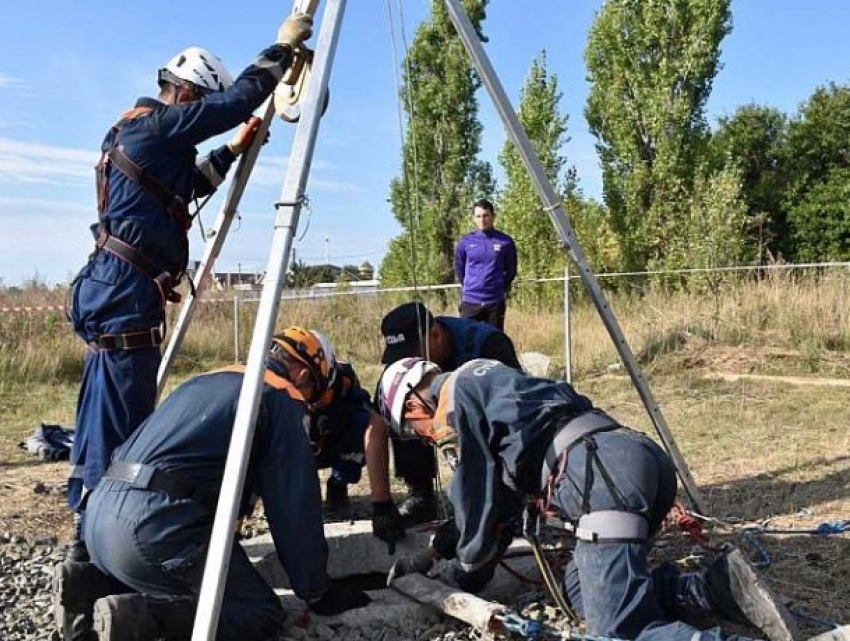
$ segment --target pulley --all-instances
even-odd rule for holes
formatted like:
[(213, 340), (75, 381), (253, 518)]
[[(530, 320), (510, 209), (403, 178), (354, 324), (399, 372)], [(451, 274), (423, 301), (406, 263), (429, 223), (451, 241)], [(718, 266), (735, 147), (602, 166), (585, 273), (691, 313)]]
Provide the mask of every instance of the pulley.
[[(306, 47), (302, 47), (295, 51), (295, 56), (292, 64), (275, 89), (273, 98), (275, 111), (282, 120), (291, 123), (298, 123), (301, 113), (300, 102), (304, 94), (312, 73), (312, 67), (314, 52)], [(329, 102), (329, 88), (323, 97), (322, 116), (326, 112)]]

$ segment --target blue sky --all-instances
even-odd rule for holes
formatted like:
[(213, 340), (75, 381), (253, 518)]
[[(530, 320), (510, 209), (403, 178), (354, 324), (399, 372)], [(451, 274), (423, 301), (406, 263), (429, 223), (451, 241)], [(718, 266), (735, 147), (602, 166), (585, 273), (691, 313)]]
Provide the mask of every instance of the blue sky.
[[(95, 219), (93, 174), (100, 142), (108, 126), (141, 95), (154, 95), (156, 71), (175, 53), (190, 44), (206, 47), (221, 57), (235, 77), (273, 37), (289, 2), (232, 2), (224, 0), (128, 3), (101, 0), (15, 2), (4, 8), (4, 31), (0, 44), (0, 280), (10, 286), (34, 277), (50, 283), (66, 282), (81, 267), (92, 245), (87, 226)], [(398, 175), (401, 149), (391, 33), (386, 0), (349, 0), (331, 80), (331, 105), (322, 122), (308, 189), (313, 212), (302, 214), (300, 236), (294, 246), (298, 258), (310, 263), (324, 262), (326, 252), (336, 264), (379, 263), (388, 240), (399, 232), (387, 202), (389, 181)], [(850, 81), (850, 3), (846, 0), (733, 0), (734, 31), (723, 43), (722, 64), (708, 108), (711, 120), (751, 101), (793, 112), (821, 83)], [(485, 29), (491, 41), (485, 47), (509, 95), (516, 99), (533, 57), (546, 48), (550, 70), (558, 75), (571, 139), (564, 149), (569, 163), (576, 165), (583, 192), (597, 198), (602, 188), (596, 154), (582, 114), (587, 93), (583, 55), (588, 30), (600, 0), (491, 0)], [(242, 221), (236, 224), (219, 259), (218, 270), (262, 270), (267, 261), (274, 220), (273, 203), (279, 196), (294, 127), (276, 120), (240, 208)], [(483, 155), (495, 165), (505, 135), (487, 96), (481, 93), (481, 117), (485, 127)], [(408, 43), (429, 8), (428, 0), (401, 0)], [(219, 197), (207, 205), (202, 222), (209, 227), (222, 203)], [(193, 258), (203, 255), (198, 225), (190, 231)], [(401, 25), (395, 21), (395, 36), (400, 41)]]

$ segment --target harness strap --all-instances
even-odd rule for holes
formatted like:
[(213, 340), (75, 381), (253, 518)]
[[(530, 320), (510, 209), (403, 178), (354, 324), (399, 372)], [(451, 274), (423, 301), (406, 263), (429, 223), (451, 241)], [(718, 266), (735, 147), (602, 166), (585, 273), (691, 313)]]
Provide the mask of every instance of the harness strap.
[(101, 230), (96, 243), (96, 248), (104, 250), (127, 262), (153, 280), (157, 286), (163, 299), (163, 308), (165, 304), (165, 300), (176, 303), (181, 301), (181, 295), (174, 290), (175, 281), (170, 272), (161, 269), (136, 248), (112, 235), (108, 234), (105, 230)]
[(192, 219), (188, 211), (188, 205), (179, 195), (175, 195), (158, 180), (146, 170), (131, 160), (124, 150), (124, 145), (114, 145), (106, 154), (107, 159), (126, 176), (147, 190), (186, 231), (190, 230)]
[(163, 335), (160, 327), (154, 327), (147, 330), (132, 332), (113, 334), (102, 334), (97, 339), (90, 342), (89, 345), (94, 349), (117, 350), (130, 350), (151, 347), (158, 347), (163, 341)]
[(556, 434), (545, 454), (541, 472), (541, 488), (545, 488), (551, 476), (557, 472), (559, 467), (559, 460), (582, 439), (597, 433), (609, 431), (622, 427), (613, 418), (598, 410), (592, 410), (569, 420)]
[(642, 543), (648, 540), (649, 532), (649, 524), (646, 518), (636, 513), (616, 510), (600, 510), (583, 515), (579, 520), (574, 532), (576, 539), (583, 541), (595, 543), (624, 543), (629, 542)]
[(210, 511), (214, 511), (216, 506), (216, 499), (208, 492), (201, 489), (179, 473), (160, 469), (150, 465), (120, 461), (113, 461), (102, 479), (123, 482), (135, 488), (158, 491), (175, 500), (191, 499), (198, 502)]

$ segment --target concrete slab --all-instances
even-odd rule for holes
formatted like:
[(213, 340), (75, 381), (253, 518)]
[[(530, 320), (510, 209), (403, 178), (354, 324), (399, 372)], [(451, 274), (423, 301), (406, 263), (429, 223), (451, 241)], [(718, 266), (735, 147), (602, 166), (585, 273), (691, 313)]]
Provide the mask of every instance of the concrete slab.
[[(337, 641), (354, 641), (358, 638), (368, 639), (381, 637), (387, 641), (397, 638), (418, 638), (421, 631), (438, 624), (444, 616), (432, 606), (422, 605), (390, 589), (371, 590), (372, 604), (334, 617), (322, 617), (312, 614), (306, 615), (305, 604), (290, 591), (288, 579), (278, 561), (270, 534), (241, 542), (253, 563), (268, 582), (275, 588), (288, 615), (284, 636), (288, 638), (325, 638)], [(324, 525), (329, 547), (329, 574), (333, 579), (387, 572), (397, 558), (423, 551), (429, 544), (434, 529), (426, 526), (409, 530), (405, 539), (398, 544), (395, 555), (389, 555), (387, 545), (371, 535), (371, 521), (356, 521), (352, 523), (334, 523)], [(499, 566), (493, 579), (479, 596), (486, 600), (503, 603), (515, 600), (517, 596), (540, 587), (521, 578), (539, 582), (540, 576), (528, 543), (517, 539), (508, 551), (509, 563), (512, 573)]]
[[(427, 548), (433, 535), (433, 527), (424, 526), (408, 529), (406, 537), (397, 543), (395, 555), (390, 556), (387, 545), (372, 535), (371, 521), (361, 519), (360, 521), (325, 524), (325, 535), (329, 548), (328, 574), (333, 578), (339, 578), (376, 573), (386, 573), (397, 558), (418, 553)], [(290, 588), (289, 581), (277, 559), (271, 534), (265, 535), (244, 541), (242, 544), (255, 566), (273, 587)]]

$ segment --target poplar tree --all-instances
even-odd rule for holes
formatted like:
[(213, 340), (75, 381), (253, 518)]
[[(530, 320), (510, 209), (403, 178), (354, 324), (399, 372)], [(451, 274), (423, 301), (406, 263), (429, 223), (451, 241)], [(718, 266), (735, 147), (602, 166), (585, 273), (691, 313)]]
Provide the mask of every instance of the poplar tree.
[[(404, 137), (401, 175), (392, 181), (390, 201), (393, 213), (403, 230), (400, 236), (392, 240), (379, 269), (383, 285), (414, 284), (440, 284), (452, 282), (454, 246), (468, 217), (471, 204), (477, 198), (491, 196), (494, 187), (489, 164), (477, 160), (481, 145), (482, 126), (478, 119), (478, 103), (476, 95), (480, 82), (442, 1), (432, 0), (430, 19), (419, 27), (403, 65), (403, 85), (400, 98), (408, 121)], [(465, 8), (482, 41), (486, 41), (481, 31), (488, 0), (464, 0)]]
[(703, 111), (719, 66), (720, 43), (731, 30), (730, 0), (606, 0), (594, 20), (585, 54), (591, 88), (585, 112), (592, 133), (596, 136), (603, 172), (603, 192), (620, 244), (626, 269), (643, 269), (649, 266), (677, 267), (689, 239), (681, 237), (687, 230), (680, 224), (690, 210), (695, 180), (699, 173), (709, 132)]
[[(560, 197), (590, 263), (595, 269), (613, 267), (610, 260), (611, 249), (616, 243), (603, 209), (583, 200), (578, 189), (575, 168), (567, 165), (564, 147), (568, 142), (568, 116), (560, 112), (559, 105), (561, 98), (557, 75), (548, 71), (546, 55), (544, 50), (533, 62), (521, 92), (517, 115), (544, 169), (547, 178)], [(518, 249), (520, 279), (532, 279), (561, 277), (569, 260), (567, 253), (561, 248), (560, 239), (514, 144), (507, 139), (498, 160), (505, 171), (506, 183), (498, 198), (498, 227), (513, 237)], [(556, 291), (549, 287), (523, 287), (522, 292), (535, 291), (537, 301), (545, 301), (544, 290), (559, 299), (563, 296), (560, 284)]]

